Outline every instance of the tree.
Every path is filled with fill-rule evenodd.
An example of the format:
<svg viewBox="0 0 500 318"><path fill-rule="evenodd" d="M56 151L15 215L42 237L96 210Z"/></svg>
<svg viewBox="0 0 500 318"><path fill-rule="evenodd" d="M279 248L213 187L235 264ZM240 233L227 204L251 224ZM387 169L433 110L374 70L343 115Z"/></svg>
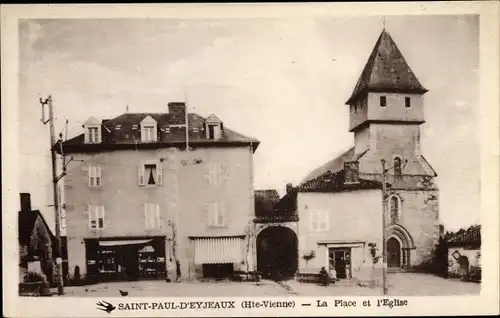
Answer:
<svg viewBox="0 0 500 318"><path fill-rule="evenodd" d="M168 222L168 227L169 225L172 230L172 254L175 260L175 264L176 264L178 275L176 276L180 276L180 266L179 261L176 254L177 246L177 233L176 224L170 220Z"/></svg>
<svg viewBox="0 0 500 318"><path fill-rule="evenodd" d="M177 235L176 224L173 222L169 220L168 223L172 230L172 255L173 255L175 260L177 260L176 250L177 246Z"/></svg>
<svg viewBox="0 0 500 318"><path fill-rule="evenodd" d="M245 228L245 247L246 267L246 271L247 281L249 277L250 265L250 247L255 237L255 233L253 223L249 223Z"/></svg>

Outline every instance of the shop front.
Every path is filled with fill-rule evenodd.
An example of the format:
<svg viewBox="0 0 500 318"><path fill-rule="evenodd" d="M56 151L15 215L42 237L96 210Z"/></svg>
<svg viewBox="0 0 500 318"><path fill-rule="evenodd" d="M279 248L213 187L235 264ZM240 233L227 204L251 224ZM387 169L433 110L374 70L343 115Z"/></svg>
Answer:
<svg viewBox="0 0 500 318"><path fill-rule="evenodd" d="M159 237L117 238L95 239L85 239L86 251L87 276L90 280L95 282L149 279L160 279L166 277L165 248L166 240L164 236Z"/></svg>
<svg viewBox="0 0 500 318"><path fill-rule="evenodd" d="M226 236L224 237L189 237L193 245L194 243L194 257L193 261L195 267L199 273L198 278L207 278L220 279L232 276L234 272L244 266L246 260L245 253L244 236Z"/></svg>

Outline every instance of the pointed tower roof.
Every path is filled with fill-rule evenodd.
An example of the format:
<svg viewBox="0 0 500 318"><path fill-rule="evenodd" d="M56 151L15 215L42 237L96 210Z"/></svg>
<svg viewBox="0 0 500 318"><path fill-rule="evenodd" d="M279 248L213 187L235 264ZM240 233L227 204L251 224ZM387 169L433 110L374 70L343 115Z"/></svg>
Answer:
<svg viewBox="0 0 500 318"><path fill-rule="evenodd" d="M422 94L428 91L426 90L419 81L408 65L399 49L387 31L383 29L365 66L351 96L345 104L351 104L360 95L369 91L374 91L412 93Z"/></svg>

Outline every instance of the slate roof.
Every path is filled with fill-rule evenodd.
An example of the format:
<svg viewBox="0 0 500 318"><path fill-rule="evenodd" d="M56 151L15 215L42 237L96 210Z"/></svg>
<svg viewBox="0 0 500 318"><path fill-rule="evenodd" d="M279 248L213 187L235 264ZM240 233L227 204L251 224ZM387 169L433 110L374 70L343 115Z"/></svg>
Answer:
<svg viewBox="0 0 500 318"><path fill-rule="evenodd" d="M329 171L332 172L336 172L342 170L344 167L344 163L348 161L356 161L360 159L369 149L366 150L359 154L355 156L354 153L355 148L353 147L348 150L344 152L340 155L317 168L311 172L303 179L302 183L309 181L318 177Z"/></svg>
<svg viewBox="0 0 500 318"><path fill-rule="evenodd" d="M481 225L477 225L471 227L464 231L456 234L448 240L449 246L460 247L465 247L465 246L469 247L473 246L476 247L480 247L481 243Z"/></svg>
<svg viewBox="0 0 500 318"><path fill-rule="evenodd" d="M168 146L181 146L185 145L185 128L180 126L184 124L185 120L184 116L174 113L124 113L112 119L106 119L102 121L102 142L99 144L84 144L84 133L73 138L63 142L63 149L67 153L89 150L118 149L130 149L135 147L142 148L156 148ZM226 127L223 128L222 138L217 140L211 140L207 139L203 128L206 118L193 113L188 113L189 129L189 142L191 146L232 146L252 144L255 151L260 142L256 139L244 136ZM158 142L150 143L141 143L141 135L140 122L148 116L151 116L157 123ZM59 151L58 144L55 149Z"/></svg>
<svg viewBox="0 0 500 318"><path fill-rule="evenodd" d="M358 183L345 183L345 169L335 172L327 171L318 177L308 181L304 183L299 186L299 192L336 192L356 190L365 189L381 189L381 183L376 181L362 179L360 178Z"/></svg>
<svg viewBox="0 0 500 318"><path fill-rule="evenodd" d="M274 215L274 206L280 199L279 195L277 191L273 189L269 189L267 190L256 190L254 195L255 205L255 216L260 217L270 216Z"/></svg>
<svg viewBox="0 0 500 318"><path fill-rule="evenodd" d="M371 91L375 92L379 91L390 92L413 93L423 94L427 91L419 81L407 63L399 49L385 28L380 35L368 60L359 78L351 96L345 104L351 104L361 95L367 92Z"/></svg>
<svg viewBox="0 0 500 318"><path fill-rule="evenodd" d="M33 232L35 224L37 219L40 218L45 226L51 238L53 245L55 241L55 237L51 231L43 216L39 210L34 210L32 211L19 211L18 216L18 238L20 246L30 246L31 240L31 236ZM29 250L30 252L34 252L30 249Z"/></svg>
<svg viewBox="0 0 500 318"><path fill-rule="evenodd" d="M293 188L291 192L284 195L281 199L275 206L275 208L276 214L284 216L288 216L295 215L297 211L297 198L298 188Z"/></svg>
<svg viewBox="0 0 500 318"><path fill-rule="evenodd" d="M256 217L253 222L257 223L289 222L294 222L298 221L298 216L296 212L296 207L297 189L293 188L290 193L287 193L284 197L280 199L278 193L274 190L264 190L265 192L260 192L259 199L256 198ZM263 202L267 203L266 208L258 208L264 206Z"/></svg>

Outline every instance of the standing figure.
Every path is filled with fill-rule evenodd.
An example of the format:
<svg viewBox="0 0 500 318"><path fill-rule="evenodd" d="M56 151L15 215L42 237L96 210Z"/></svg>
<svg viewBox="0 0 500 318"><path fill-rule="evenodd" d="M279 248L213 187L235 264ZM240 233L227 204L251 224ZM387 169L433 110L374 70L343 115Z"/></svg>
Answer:
<svg viewBox="0 0 500 318"><path fill-rule="evenodd" d="M176 260L176 281L178 281L181 277L181 269L179 260Z"/></svg>
<svg viewBox="0 0 500 318"><path fill-rule="evenodd" d="M325 267L322 267L320 271L320 281L323 286L328 286L330 281L330 278L328 272L327 272Z"/></svg>

